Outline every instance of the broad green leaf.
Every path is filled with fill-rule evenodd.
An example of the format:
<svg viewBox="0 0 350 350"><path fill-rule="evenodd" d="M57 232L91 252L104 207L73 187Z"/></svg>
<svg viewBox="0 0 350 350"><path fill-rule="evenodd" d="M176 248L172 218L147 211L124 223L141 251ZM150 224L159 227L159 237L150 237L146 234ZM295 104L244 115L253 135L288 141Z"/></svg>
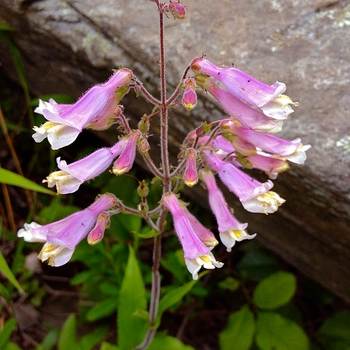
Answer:
<svg viewBox="0 0 350 350"><path fill-rule="evenodd" d="M16 320L13 318L11 318L7 320L3 327L0 331L0 349L4 349L6 344L7 344L10 339L11 335L13 331L16 326Z"/></svg>
<svg viewBox="0 0 350 350"><path fill-rule="evenodd" d="M243 278L249 278L250 280L259 281L274 272L278 270L278 261L273 257L269 254L259 248L258 250L254 249L245 253L242 259L238 264L237 267L240 273ZM254 242L252 241L246 242L251 246L256 246L250 243Z"/></svg>
<svg viewBox="0 0 350 350"><path fill-rule="evenodd" d="M112 296L116 297L119 296L119 292L120 288L115 284L113 284L108 282L104 282L99 286L99 290L104 294L108 296Z"/></svg>
<svg viewBox="0 0 350 350"><path fill-rule="evenodd" d="M186 274L183 273L186 268L185 265L183 255L183 249L179 249L175 251L169 251L166 259L161 259L161 265L175 276L176 279L181 283L185 283L186 279Z"/></svg>
<svg viewBox="0 0 350 350"><path fill-rule="evenodd" d="M181 286L174 289L173 289L168 293L160 300L158 313L159 317L160 318L164 311L165 311L178 302L190 291L196 282L197 281L193 280Z"/></svg>
<svg viewBox="0 0 350 350"><path fill-rule="evenodd" d="M52 330L47 334L41 344L38 345L35 350L52 350L54 346L56 343L58 336L58 331L56 330Z"/></svg>
<svg viewBox="0 0 350 350"><path fill-rule="evenodd" d="M269 350L273 349L280 350L309 350L310 348L308 337L300 326L293 321L282 317L280 314L271 312L259 312L257 317L256 334L256 343L260 350Z"/></svg>
<svg viewBox="0 0 350 350"><path fill-rule="evenodd" d="M101 345L100 350L120 350L120 348L116 346L106 342L103 342Z"/></svg>
<svg viewBox="0 0 350 350"><path fill-rule="evenodd" d="M289 302L295 293L296 289L296 279L294 275L286 272L277 272L262 280L257 286L253 294L253 301L255 305L262 309L275 309L279 307L284 305Z"/></svg>
<svg viewBox="0 0 350 350"><path fill-rule="evenodd" d="M245 306L241 309L233 313L229 316L228 322L226 326L219 336L220 350L249 350L253 342L253 338L255 329L255 321L254 316L247 306Z"/></svg>
<svg viewBox="0 0 350 350"><path fill-rule="evenodd" d="M118 301L116 297L112 298L110 298L106 299L92 307L87 313L86 315L86 319L91 322L107 316L116 311L117 309Z"/></svg>
<svg viewBox="0 0 350 350"><path fill-rule="evenodd" d="M103 338L107 335L108 331L108 327L104 327L99 327L95 329L89 333L83 336L79 342L79 345L81 349L86 350L91 350L97 344L101 342Z"/></svg>
<svg viewBox="0 0 350 350"><path fill-rule="evenodd" d="M123 214L119 214L118 217L121 223L125 228L128 232L138 232L141 230L142 226L142 218L138 216L127 214L121 213Z"/></svg>
<svg viewBox="0 0 350 350"><path fill-rule="evenodd" d="M73 349L78 350L80 349L78 343L76 335L76 319L74 314L71 314L66 320L63 325L59 336L58 343L58 350L62 350Z"/></svg>
<svg viewBox="0 0 350 350"><path fill-rule="evenodd" d="M350 311L346 310L337 313L333 316L325 320L318 333L318 338L327 348L333 343L340 341L348 343L348 347L350 347Z"/></svg>
<svg viewBox="0 0 350 350"><path fill-rule="evenodd" d="M20 292L24 293L23 289L22 288L16 279L8 265L5 260L1 252L0 253L0 272L17 288Z"/></svg>
<svg viewBox="0 0 350 350"><path fill-rule="evenodd" d="M8 342L5 347L4 350L22 350L18 345L12 342Z"/></svg>
<svg viewBox="0 0 350 350"><path fill-rule="evenodd" d="M196 350L191 346L183 344L178 338L177 338L165 335L161 334L163 335L156 336L149 347L146 349L151 350Z"/></svg>
<svg viewBox="0 0 350 350"><path fill-rule="evenodd" d="M78 207L73 205L67 205L69 204L62 205L62 197L58 196L57 196L55 197L54 197L50 204L51 205L46 206L39 212L39 216L41 220L40 223L43 224L51 223L51 222L60 220L82 209Z"/></svg>
<svg viewBox="0 0 350 350"><path fill-rule="evenodd" d="M124 277L122 283L119 296L118 311L117 323L118 325L118 344L121 350L129 350L135 348L140 343L141 343L144 337L146 329L146 324L144 320L134 314L139 310L146 310L146 292L142 277L134 251L132 247L129 247L129 256Z"/></svg>
<svg viewBox="0 0 350 350"><path fill-rule="evenodd" d="M84 282L88 281L92 276L93 275L91 271L89 270L85 271L83 271L77 274L70 280L70 284L74 286L81 284Z"/></svg>
<svg viewBox="0 0 350 350"><path fill-rule="evenodd" d="M33 191L51 195L56 195L56 193L35 183L20 175L12 172L6 169L0 168L0 182L8 185L12 185L28 189Z"/></svg>

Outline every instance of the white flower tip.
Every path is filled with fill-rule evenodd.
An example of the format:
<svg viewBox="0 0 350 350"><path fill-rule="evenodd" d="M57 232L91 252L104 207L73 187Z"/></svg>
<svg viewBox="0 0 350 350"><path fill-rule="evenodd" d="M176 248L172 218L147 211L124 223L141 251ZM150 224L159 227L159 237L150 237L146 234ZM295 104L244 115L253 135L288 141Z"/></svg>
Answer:
<svg viewBox="0 0 350 350"><path fill-rule="evenodd" d="M282 198L276 193L272 191L268 191L268 192L262 194L255 197L244 202L242 202L243 207L248 211L254 213L260 213L269 214L273 213L279 209L277 208L285 202L286 201Z"/></svg>

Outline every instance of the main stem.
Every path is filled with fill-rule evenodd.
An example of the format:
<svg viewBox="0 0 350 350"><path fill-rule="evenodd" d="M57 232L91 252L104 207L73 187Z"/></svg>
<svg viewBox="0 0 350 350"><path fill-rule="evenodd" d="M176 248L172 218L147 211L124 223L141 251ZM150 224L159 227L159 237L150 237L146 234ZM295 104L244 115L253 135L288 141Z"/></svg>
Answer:
<svg viewBox="0 0 350 350"><path fill-rule="evenodd" d="M166 101L166 85L165 62L164 37L164 17L162 11L158 6L159 10L160 45L160 57L159 61L160 69L160 119L160 138L161 158L163 178L163 194L171 191L170 170L168 147L168 111ZM161 235L157 235L154 239L153 261L152 272L152 279L151 296L149 312L149 316L150 326L143 341L136 349L139 350L146 349L152 341L156 332L157 326L157 319L160 295L160 276L159 272L161 253ZM164 208L160 214L157 223L160 233L164 232L165 226L165 221L167 212Z"/></svg>

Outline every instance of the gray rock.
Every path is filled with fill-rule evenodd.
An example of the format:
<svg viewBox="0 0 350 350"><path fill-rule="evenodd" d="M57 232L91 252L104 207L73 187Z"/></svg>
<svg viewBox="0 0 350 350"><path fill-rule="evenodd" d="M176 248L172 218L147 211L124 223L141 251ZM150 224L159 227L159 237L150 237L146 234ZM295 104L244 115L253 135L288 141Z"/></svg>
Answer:
<svg viewBox="0 0 350 350"><path fill-rule="evenodd" d="M270 85L277 80L287 83L289 96L301 104L286 123L281 136L292 139L300 136L304 144L311 144L306 165L292 167L291 171L281 175L274 188L287 199L287 203L275 214L267 217L247 214L237 205L233 196L227 196L241 222L248 219L251 232L257 231L262 243L291 263L308 276L318 281L344 299L350 302L350 234L349 230L350 188L349 174L350 154L349 82L350 78L350 6L348 1L304 0L240 0L224 0L215 2L210 0L185 1L188 16L184 21L166 20L167 79L171 88L175 87L183 71L193 58L206 54L209 59L219 65L234 65ZM124 66L132 69L150 91L157 92L158 27L155 5L146 0L117 1L113 0L44 0L38 1L0 0L0 20L16 29L13 37L23 55L30 88L34 94L67 93L77 97L90 86L107 78L113 68ZM193 114L177 112L171 116L171 132L174 147L185 133L205 119L213 120L225 114L204 94L203 100ZM140 97L136 103L128 97L124 103L128 116L135 120L151 109ZM1 46L1 61L10 75L16 77L8 50ZM200 198L205 195L199 188L191 192ZM154 136L154 150L157 141Z"/></svg>

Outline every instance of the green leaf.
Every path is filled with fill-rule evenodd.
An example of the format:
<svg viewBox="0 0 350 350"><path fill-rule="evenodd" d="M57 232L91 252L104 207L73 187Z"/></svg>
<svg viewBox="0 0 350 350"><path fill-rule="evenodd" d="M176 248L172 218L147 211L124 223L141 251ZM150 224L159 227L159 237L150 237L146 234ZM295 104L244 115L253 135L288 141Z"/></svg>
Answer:
<svg viewBox="0 0 350 350"><path fill-rule="evenodd" d="M22 350L19 346L12 342L8 342L5 347L4 350Z"/></svg>
<svg viewBox="0 0 350 350"><path fill-rule="evenodd" d="M249 244L254 242L252 241L248 241L249 246L252 246L256 249L246 252L241 261L237 264L237 268L238 268L243 278L249 278L250 280L259 281L274 272L278 271L278 261L268 253L259 249L261 248L255 248L255 244ZM245 247L248 245L246 243Z"/></svg>
<svg viewBox="0 0 350 350"><path fill-rule="evenodd" d="M58 331L56 330L52 330L47 334L41 344L38 345L35 350L49 350L53 349L53 348L56 343L58 336Z"/></svg>
<svg viewBox="0 0 350 350"><path fill-rule="evenodd" d="M174 337L169 336L161 334L156 336L149 347L146 349L151 350L165 350L163 349L170 350L196 350L191 346L183 344L180 340Z"/></svg>
<svg viewBox="0 0 350 350"><path fill-rule="evenodd" d="M62 203L62 197L58 196L57 196L55 197L54 197L50 204L51 205L46 206L39 212L39 216L41 220L40 223L43 224L50 223L54 221L57 221L66 217L82 209L78 207L77 206L65 204L64 206Z"/></svg>
<svg viewBox="0 0 350 350"><path fill-rule="evenodd" d="M158 317L161 318L161 315L168 309L172 306L179 302L192 288L197 281L193 280L179 287L173 289L166 294L160 301L159 306Z"/></svg>
<svg viewBox="0 0 350 350"><path fill-rule="evenodd" d="M327 349L330 348L331 344L339 341L347 343L348 347L350 347L350 311L346 310L337 313L333 316L325 320L325 321L318 332L318 337L320 341L324 344Z"/></svg>
<svg viewBox="0 0 350 350"><path fill-rule="evenodd" d="M271 312L258 312L256 331L256 342L260 350L269 350L273 349L280 350L309 350L310 346L308 338L300 326L295 323L295 322L283 317L279 314Z"/></svg>
<svg viewBox="0 0 350 350"><path fill-rule="evenodd" d="M141 343L144 337L146 329L146 323L142 318L135 316L135 312L139 309L142 310L146 310L146 292L142 277L134 251L132 247L129 247L129 256L124 277L122 283L119 296L117 325L118 324L118 344L121 350L129 350L135 348L140 343Z"/></svg>
<svg viewBox="0 0 350 350"><path fill-rule="evenodd" d="M229 290L230 291L234 291L236 290L240 287L241 283L238 279L233 278L233 277L230 276L228 277L219 283L219 287L223 289Z"/></svg>
<svg viewBox="0 0 350 350"><path fill-rule="evenodd" d="M1 296L8 302L10 302L12 298L12 297L10 293L6 287L2 284L0 282L0 296ZM0 271L2 270L0 267ZM0 253L1 255L1 251ZM1 311L1 307L0 309Z"/></svg>
<svg viewBox="0 0 350 350"><path fill-rule="evenodd" d="M0 169L0 174L1 182L8 185L12 185L28 189L33 191L51 195L56 195L56 193L35 183L20 175L12 172L8 170L1 168Z"/></svg>
<svg viewBox="0 0 350 350"><path fill-rule="evenodd" d="M84 350L90 350L97 344L102 341L103 338L107 335L108 331L108 327L98 327L91 332L83 336L79 342L80 348Z"/></svg>
<svg viewBox="0 0 350 350"><path fill-rule="evenodd" d="M6 344L7 344L10 339L11 335L13 331L16 326L16 320L13 318L9 318L11 319L8 319L3 327L0 332L0 349L4 349Z"/></svg>
<svg viewBox="0 0 350 350"><path fill-rule="evenodd" d="M100 350L120 350L120 348L116 346L106 342L103 342L101 345Z"/></svg>
<svg viewBox="0 0 350 350"><path fill-rule="evenodd" d="M232 313L229 317L228 322L226 326L219 336L220 350L229 350L233 349L233 343L235 350L249 350L253 342L253 338L255 329L255 323L254 316L247 306L245 306L237 312Z"/></svg>
<svg viewBox="0 0 350 350"><path fill-rule="evenodd" d="M275 309L279 307L284 305L289 302L295 293L296 289L296 279L294 275L286 272L277 272L264 279L259 283L254 291L253 296L253 301L255 305L262 309Z"/></svg>
<svg viewBox="0 0 350 350"><path fill-rule="evenodd" d="M71 314L66 320L63 325L59 336L58 343L58 350L62 350L73 349L78 350L80 349L78 343L76 335L76 319L74 314Z"/></svg>
<svg viewBox="0 0 350 350"><path fill-rule="evenodd" d="M70 280L70 284L74 286L79 285L85 282L90 280L91 279L93 275L91 271L90 270L86 270L88 271L85 271L78 273Z"/></svg>
<svg viewBox="0 0 350 350"><path fill-rule="evenodd" d="M86 315L86 319L91 322L102 318L107 316L116 311L118 305L118 301L116 297L112 298L110 298L106 299L92 307L87 313Z"/></svg>
<svg viewBox="0 0 350 350"><path fill-rule="evenodd" d="M16 279L8 265L5 260L1 252L0 253L0 272L17 288L20 292L24 294L24 291Z"/></svg>

